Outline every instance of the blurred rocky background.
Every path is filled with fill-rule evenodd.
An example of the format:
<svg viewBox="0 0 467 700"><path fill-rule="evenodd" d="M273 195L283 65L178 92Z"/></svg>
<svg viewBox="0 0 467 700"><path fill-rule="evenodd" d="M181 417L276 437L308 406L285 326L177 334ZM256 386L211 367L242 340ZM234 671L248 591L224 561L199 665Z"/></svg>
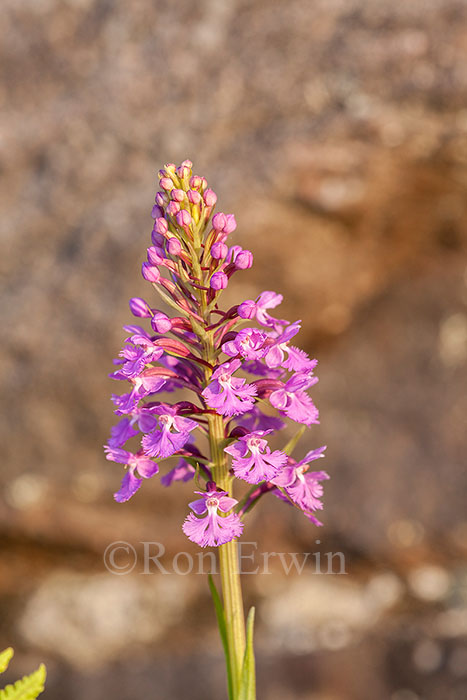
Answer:
<svg viewBox="0 0 467 700"><path fill-rule="evenodd" d="M219 194L222 211L235 211L239 225L235 240L255 252L253 271L239 275L229 294L237 301L271 288L286 296L280 316L304 319L300 343L319 360L320 383L314 392L323 422L309 433L303 448L328 443L324 527L318 531L279 502L270 503L253 516L246 539L258 542L258 552L343 552L348 575L317 575L311 556L301 575L285 573L276 557L269 575L245 576L247 603L258 603L258 670L261 698L268 700L465 700L467 694L466 368L467 364L467 3L463 0L201 0L197 3L138 0L3 0L0 54L0 212L2 447L0 642L17 648L12 674L30 671L39 658L49 665L48 700L224 699L222 662L204 576L142 575L141 540L164 543L167 563L180 550L198 554L179 532L192 485L164 490L154 479L127 505L116 505L112 497L122 470L105 461L101 449L113 419L108 372L124 336L121 326L130 319L127 298L147 292L138 270L149 238L157 169L165 162L190 158ZM111 576L103 565L103 550L116 539L132 543L140 557L131 576Z"/></svg>

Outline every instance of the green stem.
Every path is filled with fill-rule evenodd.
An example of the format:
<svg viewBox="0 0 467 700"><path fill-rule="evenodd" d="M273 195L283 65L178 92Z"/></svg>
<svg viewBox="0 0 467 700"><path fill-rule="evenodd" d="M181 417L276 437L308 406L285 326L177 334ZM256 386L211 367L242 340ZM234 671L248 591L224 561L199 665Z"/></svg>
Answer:
<svg viewBox="0 0 467 700"><path fill-rule="evenodd" d="M230 666L232 677L233 700L237 700L240 687L242 668L246 642L245 623L238 557L238 543L234 540L219 547L219 559L222 590ZM225 430L224 419L219 414L208 414L210 447L213 479L219 488L232 495L232 478L229 473L226 454L222 448L225 441ZM207 334L204 356L206 361L213 364L215 360L215 349L213 345L213 331ZM210 379L210 370L206 367L206 381Z"/></svg>
<svg viewBox="0 0 467 700"><path fill-rule="evenodd" d="M240 683L243 660L245 649L245 625L238 556L238 545L235 540L222 545L219 549L220 570L226 627L232 677L232 683L234 699L237 698ZM232 479L229 473L226 455L222 448L222 444L225 438L224 431L224 423L221 415L210 415L208 419L209 423L209 433L213 478L217 486L231 495L232 491Z"/></svg>

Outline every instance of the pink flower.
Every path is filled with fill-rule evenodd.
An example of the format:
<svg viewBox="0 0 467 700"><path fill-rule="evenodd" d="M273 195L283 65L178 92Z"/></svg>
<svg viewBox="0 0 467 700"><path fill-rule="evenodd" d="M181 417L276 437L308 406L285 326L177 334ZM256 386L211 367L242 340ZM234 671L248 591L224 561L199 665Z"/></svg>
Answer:
<svg viewBox="0 0 467 700"><path fill-rule="evenodd" d="M234 361L224 363L217 368L212 375L210 384L206 387L202 393L209 407L213 408L221 415L226 415L230 416L244 413L252 409L257 391L254 385L247 384L245 379L241 378L233 378L233 373L239 369L241 365L240 360L232 360Z"/></svg>
<svg viewBox="0 0 467 700"><path fill-rule="evenodd" d="M142 440L142 444L145 454L152 457L166 458L178 452L188 441L190 437L190 432L196 428L198 424L193 420L178 415L178 408L167 404L162 404L151 409L151 413L156 415L159 423L159 427L153 431L145 435Z"/></svg>
<svg viewBox="0 0 467 700"><path fill-rule="evenodd" d="M325 446L324 446L307 453L304 459L296 463L291 462L283 468L279 474L271 480L275 485L284 488L286 492L295 503L306 512L322 509L323 505L320 499L323 494L323 488L320 482L329 479L329 475L325 471L309 472L308 470L310 462L320 458L324 457Z"/></svg>
<svg viewBox="0 0 467 700"><path fill-rule="evenodd" d="M189 539L202 547L211 546L219 546L228 542L241 535L243 528L243 524L237 514L221 515L227 513L239 502L222 491L217 491L217 487L213 482L209 482L207 492L196 491L202 498L190 503L190 507L193 512L188 515L183 525L183 531Z"/></svg>
<svg viewBox="0 0 467 700"><path fill-rule="evenodd" d="M236 476L252 484L257 484L263 481L269 481L278 475L282 466L286 463L288 458L286 454L278 450L272 453L264 436L274 431L271 430L258 430L242 437L235 443L225 448L225 452L233 456L232 464L233 470Z"/></svg>
<svg viewBox="0 0 467 700"><path fill-rule="evenodd" d="M142 483L143 478L148 479L155 475L159 470L158 465L150 459L141 451L135 454L119 448L113 448L109 446L105 446L106 458L111 461L124 464L128 466L128 470L123 479L119 491L114 494L115 500L120 503L129 500L140 487Z"/></svg>
<svg viewBox="0 0 467 700"><path fill-rule="evenodd" d="M308 425L319 422L319 413L311 398L305 390L317 382L317 378L305 373L297 373L290 378L283 387L274 391L270 396L270 402L276 408L294 421Z"/></svg>

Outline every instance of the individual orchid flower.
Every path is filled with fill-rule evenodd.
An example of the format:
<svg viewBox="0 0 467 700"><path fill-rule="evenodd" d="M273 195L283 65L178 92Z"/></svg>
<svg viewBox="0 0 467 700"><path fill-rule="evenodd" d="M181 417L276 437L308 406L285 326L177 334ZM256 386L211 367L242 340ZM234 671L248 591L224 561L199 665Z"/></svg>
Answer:
<svg viewBox="0 0 467 700"><path fill-rule="evenodd" d="M284 368L290 371L301 372L310 372L317 366L317 360L313 360L302 350L293 346L289 345L289 341L300 331L300 322L298 321L289 325L278 335L274 338L269 339L264 355L264 360L267 366L272 369L280 367Z"/></svg>
<svg viewBox="0 0 467 700"><path fill-rule="evenodd" d="M189 506L193 512L188 515L183 525L183 530L188 538L202 547L211 546L220 546L240 536L243 530L243 524L239 517L236 513L226 514L239 502L235 499L230 497L225 491L218 491L216 485L210 482L206 492L196 491L202 498L191 502Z"/></svg>
<svg viewBox="0 0 467 700"><path fill-rule="evenodd" d="M232 376L241 366L240 360L232 360L234 361L224 363L218 367L212 375L210 382L202 393L209 407L215 409L220 415L227 416L231 416L238 415L250 410L253 406L256 393L256 386L246 383L246 379L240 378L236 378Z"/></svg>
<svg viewBox="0 0 467 700"><path fill-rule="evenodd" d="M324 508L321 499L323 493L323 487L320 482L329 479L329 475L324 471L320 471L312 472L308 471L310 462L323 457L326 447L321 447L307 453L305 457L300 461L295 463L291 460L276 476L271 479L272 483L283 488L292 500L307 513Z"/></svg>
<svg viewBox="0 0 467 700"><path fill-rule="evenodd" d="M252 484L257 484L263 481L270 481L280 473L281 469L288 459L286 454L278 450L271 452L265 436L273 432L273 429L267 430L259 430L248 434L242 437L235 443L225 448L225 451L233 457L232 466L235 476Z"/></svg>
<svg viewBox="0 0 467 700"><path fill-rule="evenodd" d="M158 473L159 469L158 465L141 451L135 454L123 449L105 446L106 458L111 461L124 464L129 468L123 479L119 491L114 494L115 500L120 503L129 500L141 486L143 478L148 479Z"/></svg>
<svg viewBox="0 0 467 700"><path fill-rule="evenodd" d="M187 443L190 438L190 432L198 426L197 422L188 418L178 415L178 408L166 404L162 404L151 409L151 413L157 417L159 427L143 436L142 443L143 449L147 455L153 457L166 458L178 452Z"/></svg>
<svg viewBox="0 0 467 700"><path fill-rule="evenodd" d="M306 389L317 383L318 379L306 373L294 374L281 388L274 391L269 398L271 404L282 413L294 421L308 425L315 423L319 423L319 413L310 396L306 393Z"/></svg>

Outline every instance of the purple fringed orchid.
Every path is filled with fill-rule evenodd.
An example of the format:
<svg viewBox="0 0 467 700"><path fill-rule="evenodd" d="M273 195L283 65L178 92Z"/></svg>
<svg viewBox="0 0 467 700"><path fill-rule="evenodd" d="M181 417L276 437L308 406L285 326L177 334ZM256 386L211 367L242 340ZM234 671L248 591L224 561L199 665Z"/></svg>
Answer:
<svg viewBox="0 0 467 700"><path fill-rule="evenodd" d="M120 490L114 494L116 502L124 502L130 499L140 487L142 483L142 479L148 479L155 475L159 471L159 467L141 451L135 454L123 449L106 446L106 459L126 465L128 470L122 481Z"/></svg>
<svg viewBox="0 0 467 700"><path fill-rule="evenodd" d="M290 371L301 372L311 372L317 365L317 360L311 360L304 351L289 344L290 339L296 335L300 329L300 322L298 321L286 327L284 331L271 340L269 342L264 355L264 359L267 366L272 369L281 367Z"/></svg>
<svg viewBox="0 0 467 700"><path fill-rule="evenodd" d="M243 530L243 524L239 516L235 513L226 514L239 502L235 499L230 497L225 491L218 491L212 482L207 485L207 492L196 491L202 498L189 503L189 506L193 512L188 515L183 525L183 530L188 538L202 547L211 546L218 546L226 543L239 536Z"/></svg>
<svg viewBox="0 0 467 700"><path fill-rule="evenodd" d="M232 465L235 476L252 484L257 484L263 481L269 481L278 476L281 472L281 468L287 461L287 455L279 450L271 451L264 437L274 431L270 429L268 430L259 430L248 434L242 437L234 444L225 448L225 451L233 457Z"/></svg>
<svg viewBox="0 0 467 700"><path fill-rule="evenodd" d="M144 436L142 440L142 446L144 451L148 456L164 458L168 457L180 451L190 438L190 432L195 429L198 425L196 421L178 415L179 407L174 407L167 404L162 404L151 409L151 413L158 419L158 427Z"/></svg>
<svg viewBox="0 0 467 700"><path fill-rule="evenodd" d="M320 471L312 472L308 471L309 463L324 456L325 446L309 452L301 461L294 463L292 459L282 470L282 471L271 480L274 485L283 488L288 496L307 514L318 509L321 510L323 506L321 499L323 492L323 487L320 482L329 479L329 475L324 471Z"/></svg>
<svg viewBox="0 0 467 700"><path fill-rule="evenodd" d="M282 302L282 295L267 290L223 312L219 305L219 297L235 275L252 267L253 254L230 240L237 226L234 215L214 211L218 199L203 177L193 174L190 160L178 166L169 163L159 172L160 186L152 211L153 227L142 274L166 305L160 310L141 297L130 298L130 310L142 325L125 325L126 339L110 378L130 385L129 391L112 396L119 422L113 427L106 449L107 458L126 465L127 472L115 499L121 502L129 499L141 486L142 480L157 474L160 460L177 458L161 478L163 485L204 479L208 484L202 498L191 504L192 512L184 523L184 532L202 546L223 544L237 537L242 530L244 510L231 496L235 483L245 482L259 486L259 496L272 492L294 503L313 519L312 512L320 507L324 472L308 473L305 466L314 458L310 452L303 462L295 463L285 452L268 444L286 424L286 419L309 426L318 422L318 411L307 391L318 379L312 374L317 362L291 343L300 330L300 323L276 318L269 313ZM192 442L198 433L208 438L210 455ZM168 403L166 397L182 389L184 399ZM123 447L134 442L132 451ZM272 416L266 401L276 412ZM232 485L229 473L235 477Z"/></svg>
<svg viewBox="0 0 467 700"><path fill-rule="evenodd" d="M293 375L282 387L275 390L270 396L270 402L272 406L294 421L308 425L319 423L319 413L311 398L305 391L312 386L318 381L318 377L314 377L307 373L299 373Z"/></svg>
<svg viewBox="0 0 467 700"><path fill-rule="evenodd" d="M240 360L234 360L231 362L225 362L216 369L212 375L210 382L201 394L205 399L208 406L216 410L220 415L227 416L239 415L251 409L252 409L257 391L255 385L247 384L245 378L235 378L232 376L241 366Z"/></svg>
<svg viewBox="0 0 467 700"><path fill-rule="evenodd" d="M230 700L255 699L253 644L245 644L246 633L241 595L236 539L243 534L245 516L269 493L299 509L316 527L322 525L314 514L323 508L323 481L329 478L325 471L309 471L309 464L323 455L324 447L310 452L298 463L289 455L305 427L318 422L318 411L307 391L318 381L313 374L317 362L291 343L300 330L300 323L277 319L268 312L282 303L282 296L272 291L261 292L255 300L244 300L225 310L219 305L222 293L236 275L252 267L254 255L231 240L237 224L234 215L215 211L217 197L204 177L193 174L191 161L185 160L178 167L170 162L159 173L159 187L151 214L153 221L147 253L141 268L142 276L165 304L160 310L139 296L129 301L130 312L147 328L132 323L123 327L127 337L109 377L130 387L112 398L118 420L105 447L107 459L125 466L126 472L114 499L120 503L131 499L144 482L158 473L160 461L169 460L161 480L163 486L194 481L199 498L191 502L182 530L189 539L201 547L221 547L219 556L224 605L213 592L226 650ZM290 420L303 425L281 450L271 446ZM249 641L253 629L251 612L248 625ZM168 402L180 390L183 394ZM200 435L199 447L193 441ZM233 494L241 489L239 500Z"/></svg>

